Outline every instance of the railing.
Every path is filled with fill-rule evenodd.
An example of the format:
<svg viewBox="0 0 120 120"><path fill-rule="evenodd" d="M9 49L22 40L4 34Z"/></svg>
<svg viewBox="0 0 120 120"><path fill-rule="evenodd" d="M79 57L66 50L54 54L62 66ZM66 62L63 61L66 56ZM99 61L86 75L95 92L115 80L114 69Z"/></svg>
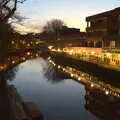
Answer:
<svg viewBox="0 0 120 120"><path fill-rule="evenodd" d="M104 51L103 49L104 52L114 53L118 54L116 53L120 53L120 48L114 48L110 47L112 48L108 47L104 47Z"/></svg>
<svg viewBox="0 0 120 120"><path fill-rule="evenodd" d="M91 31L92 29L92 31L96 30L100 29L98 30L107 29L107 26L105 25L100 25L98 26L94 26L88 27L87 26L86 31Z"/></svg>
<svg viewBox="0 0 120 120"><path fill-rule="evenodd" d="M65 54L69 56L74 59L81 60L89 62L96 64L97 64L106 68L118 70L120 70L120 54L106 52L102 52L104 51L100 48L95 48L79 47L66 47L68 48L58 49L60 48L56 49L51 49L51 51L64 53Z"/></svg>

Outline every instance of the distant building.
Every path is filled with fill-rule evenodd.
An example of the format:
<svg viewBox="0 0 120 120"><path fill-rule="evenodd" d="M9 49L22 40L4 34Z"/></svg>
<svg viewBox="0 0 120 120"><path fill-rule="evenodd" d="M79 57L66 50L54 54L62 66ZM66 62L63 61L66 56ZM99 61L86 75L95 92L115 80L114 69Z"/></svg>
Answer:
<svg viewBox="0 0 120 120"><path fill-rule="evenodd" d="M87 40L86 32L80 32L80 29L74 28L70 28L66 27L64 28L59 31L58 31L57 35L53 33L47 33L43 32L39 34L38 33L39 39L40 39L47 42L47 43L55 45L56 47L60 47L73 46L78 46L76 47L81 46L85 46L86 44L86 38Z"/></svg>
<svg viewBox="0 0 120 120"><path fill-rule="evenodd" d="M87 28L86 28L88 39L88 46L96 47L111 48L120 48L120 7L106 12L105 12L91 16L90 16L86 18L87 24Z"/></svg>
<svg viewBox="0 0 120 120"><path fill-rule="evenodd" d="M80 29L74 28L69 28L67 27L61 30L61 34L65 35L70 34L75 34L80 33Z"/></svg>
<svg viewBox="0 0 120 120"><path fill-rule="evenodd" d="M86 33L84 32L80 32L78 33L73 33L62 36L61 40L57 41L56 40L56 45L60 47L78 47L83 46L81 47L86 46L86 38L87 40Z"/></svg>
<svg viewBox="0 0 120 120"><path fill-rule="evenodd" d="M86 42L85 44L86 40L86 36L87 37L85 32L80 32L80 29L74 28L64 28L64 29L60 31L60 40L58 41L56 41L56 45L60 47L69 47L67 46L71 47L75 46L74 47L82 46L86 46Z"/></svg>

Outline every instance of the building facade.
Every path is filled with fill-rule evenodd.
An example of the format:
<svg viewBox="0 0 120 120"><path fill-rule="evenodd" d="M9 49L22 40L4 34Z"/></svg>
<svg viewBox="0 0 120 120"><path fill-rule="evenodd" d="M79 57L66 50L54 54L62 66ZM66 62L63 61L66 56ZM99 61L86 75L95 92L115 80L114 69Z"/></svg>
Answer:
<svg viewBox="0 0 120 120"><path fill-rule="evenodd" d="M90 16L86 18L87 26L86 30L88 37L88 46L101 47L108 49L106 48L115 48L120 49L120 7L106 12L105 12L91 16Z"/></svg>

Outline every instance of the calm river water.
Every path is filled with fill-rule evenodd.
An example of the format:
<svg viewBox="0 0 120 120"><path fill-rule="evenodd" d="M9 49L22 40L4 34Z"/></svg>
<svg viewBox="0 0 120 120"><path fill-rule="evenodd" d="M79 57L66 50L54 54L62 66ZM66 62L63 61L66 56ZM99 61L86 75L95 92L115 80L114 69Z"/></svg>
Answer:
<svg viewBox="0 0 120 120"><path fill-rule="evenodd" d="M35 104L40 110L43 114L45 120L96 120L100 119L111 120L118 120L120 116L120 109L119 98L115 96L106 94L98 89L94 89L92 83L90 87L82 82L78 82L73 76L73 74L69 75L65 72L62 71L70 70L74 70L68 66L63 66L67 68L66 69L61 67L63 65L62 64L58 66L56 65L55 61L53 62L50 57L43 57L36 54L36 57L32 57L31 59L28 59L23 62L18 63L15 67L10 70L14 71L12 73L12 78L7 78L11 80L13 80L8 82L10 84L14 84L18 91L25 101L31 102ZM59 70L58 68L62 68L64 70ZM89 75L84 73L85 76ZM78 75L80 71L77 71L78 73ZM109 105L112 103L114 105ZM20 55L19 58L20 60Z"/></svg>

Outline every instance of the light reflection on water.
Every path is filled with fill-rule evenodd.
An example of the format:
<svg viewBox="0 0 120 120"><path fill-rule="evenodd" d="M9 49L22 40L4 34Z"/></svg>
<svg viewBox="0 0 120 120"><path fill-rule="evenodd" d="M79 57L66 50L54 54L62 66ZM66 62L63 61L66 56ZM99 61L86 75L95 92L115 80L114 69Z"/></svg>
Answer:
<svg viewBox="0 0 120 120"><path fill-rule="evenodd" d="M67 120L65 119L78 120L80 119L85 120L96 120L100 118L105 120L107 119L111 120L115 119L118 120L120 116L120 103L119 99L115 96L109 96L102 93L101 91L94 89L94 85L91 85L83 84L80 82L76 82L76 80L73 73L68 76L64 70L60 71L59 67L63 65L53 65L57 63L51 64L46 58L40 57L36 57L35 59L36 54L32 53L29 56L25 54L20 57L11 57L12 61L17 61L13 64L18 63L18 64L11 73L12 73L13 77L10 78L13 80L8 83L10 84L14 84L17 88L20 94L24 99L26 101L30 101L36 104L42 112L43 113L45 118L47 119L56 120ZM83 73L79 71L75 71L75 69L68 66L69 70L73 70L76 73L84 74ZM84 73L85 76L87 81L87 77L90 74ZM19 60L22 60L23 63L19 64ZM24 61L23 58L27 59L29 60ZM28 59L30 56L30 60ZM91 78L94 79L94 77Z"/></svg>
<svg viewBox="0 0 120 120"><path fill-rule="evenodd" d="M105 92L106 95L110 95L109 94L113 96L115 96L119 98L120 98L120 89L118 88L116 88L110 85L111 84L106 84L105 82L99 81L97 77L92 76L87 73L82 72L78 70L77 70L74 68L68 66L64 67L60 65L57 65L55 62L48 58L48 60L51 64L59 69L59 70L64 72L71 76L71 77L75 79L79 82L83 83L90 86L91 87L93 87L102 91Z"/></svg>
<svg viewBox="0 0 120 120"><path fill-rule="evenodd" d="M85 97L85 89L83 85L75 82L70 79L65 79L63 78L62 82L56 83L58 84L53 84L53 82L50 82L51 80L47 78L45 74L46 74L47 71L49 66L48 62L41 58L36 58L38 59L30 60L29 60L19 65L19 71L16 73L16 77L15 78L12 82L18 89L21 95L27 101L31 101L37 105L44 114L44 116L52 119L57 117L57 118L61 117L61 119L73 119L73 118L77 120L77 119L81 118L82 119L90 119L92 120L97 119L84 109L85 100L84 95ZM50 71L52 72L48 74L56 74L55 71ZM57 75L56 78L57 80Z"/></svg>

